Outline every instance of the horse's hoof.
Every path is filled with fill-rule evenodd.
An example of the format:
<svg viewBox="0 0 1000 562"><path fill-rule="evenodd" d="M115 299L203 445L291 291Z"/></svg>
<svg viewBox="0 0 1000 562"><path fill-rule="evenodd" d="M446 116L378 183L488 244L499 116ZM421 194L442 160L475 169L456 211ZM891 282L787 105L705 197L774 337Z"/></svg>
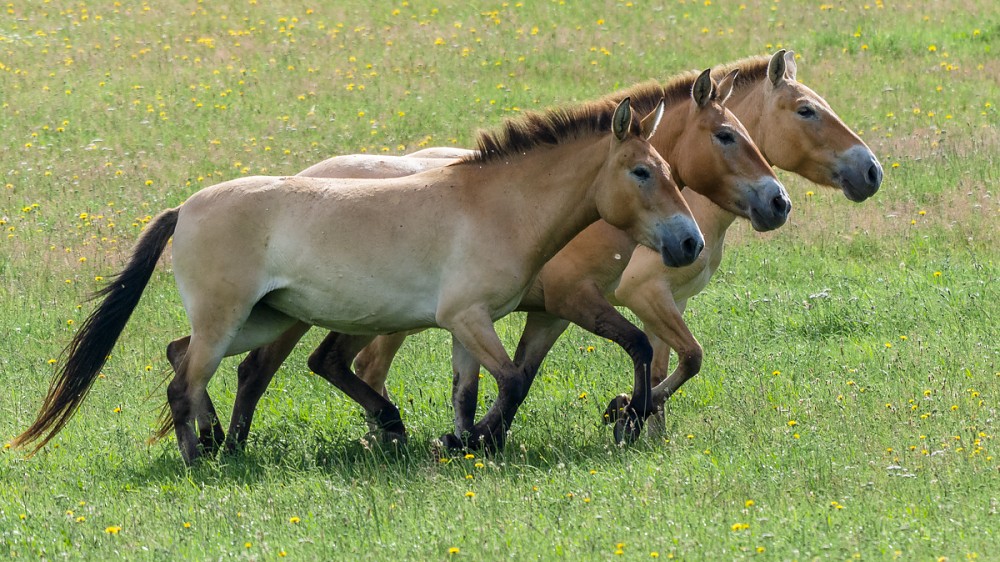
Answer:
<svg viewBox="0 0 1000 562"><path fill-rule="evenodd" d="M465 445L459 437L451 433L447 433L440 437L440 441L445 450L453 452L460 451L465 449Z"/></svg>
<svg viewBox="0 0 1000 562"><path fill-rule="evenodd" d="M605 424L617 424L622 419L626 418L626 411L630 403L630 396L626 394L620 394L612 399L603 414L603 420Z"/></svg>
<svg viewBox="0 0 1000 562"><path fill-rule="evenodd" d="M407 435L405 431L400 433L384 431L380 433L379 438L380 442L384 445L402 446L406 444L408 439Z"/></svg>
<svg viewBox="0 0 1000 562"><path fill-rule="evenodd" d="M629 412L624 416L616 421L613 430L615 441L619 444L631 444L637 441L641 434L643 426L642 420L633 412Z"/></svg>

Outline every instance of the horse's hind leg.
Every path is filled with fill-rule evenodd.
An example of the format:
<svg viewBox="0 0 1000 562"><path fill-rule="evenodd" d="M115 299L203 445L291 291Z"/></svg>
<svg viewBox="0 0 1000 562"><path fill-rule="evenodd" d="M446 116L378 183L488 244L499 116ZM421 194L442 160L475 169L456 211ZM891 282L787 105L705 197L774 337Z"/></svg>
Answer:
<svg viewBox="0 0 1000 562"><path fill-rule="evenodd" d="M203 454L212 454L225 438L213 405L206 389L209 380L221 361L225 350L198 345L198 340L194 338L183 338L171 343L168 349L168 356L172 356L178 363L174 365L175 375L167 388L167 395L179 448L184 462L190 464Z"/></svg>
<svg viewBox="0 0 1000 562"><path fill-rule="evenodd" d="M390 334L377 336L357 354L354 360L354 367L356 375L388 399L388 395L385 385L388 373L395 356L407 337L412 332L398 332Z"/></svg>
<svg viewBox="0 0 1000 562"><path fill-rule="evenodd" d="M238 367L238 387L229 428L228 438L225 442L225 449L232 452L245 445L257 404L280 366L294 348L296 344L309 329L310 325L299 322L284 332L274 341L251 351Z"/></svg>
<svg viewBox="0 0 1000 562"><path fill-rule="evenodd" d="M213 405L206 392L203 399L207 405L209 413L206 419L210 420L208 424L199 424L199 431L198 444L205 453L212 453L223 440L225 435ZM176 373L180 372L181 366L186 355L190 340L190 335L169 343L167 349L167 358Z"/></svg>
<svg viewBox="0 0 1000 562"><path fill-rule="evenodd" d="M335 332L331 332L309 358L308 363L311 370L323 377L361 405L365 409L370 422L376 425L383 433L383 439L405 441L405 429L398 410L390 401L354 374L350 367L354 358L363 347L372 341L373 336L354 336Z"/></svg>

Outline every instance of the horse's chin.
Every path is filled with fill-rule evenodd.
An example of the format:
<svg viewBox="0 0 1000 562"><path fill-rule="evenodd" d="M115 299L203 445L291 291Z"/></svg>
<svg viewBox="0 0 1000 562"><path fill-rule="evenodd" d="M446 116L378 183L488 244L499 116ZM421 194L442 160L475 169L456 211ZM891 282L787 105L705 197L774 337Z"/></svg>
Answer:
<svg viewBox="0 0 1000 562"><path fill-rule="evenodd" d="M858 203L862 202L871 197L875 193L863 193L854 189L845 182L843 182L840 189L847 199L853 202Z"/></svg>
<svg viewBox="0 0 1000 562"><path fill-rule="evenodd" d="M787 221L787 216L781 216L775 215L771 217L767 217L755 209L751 208L749 214L749 219L752 227L758 232L766 232L774 230L783 225Z"/></svg>

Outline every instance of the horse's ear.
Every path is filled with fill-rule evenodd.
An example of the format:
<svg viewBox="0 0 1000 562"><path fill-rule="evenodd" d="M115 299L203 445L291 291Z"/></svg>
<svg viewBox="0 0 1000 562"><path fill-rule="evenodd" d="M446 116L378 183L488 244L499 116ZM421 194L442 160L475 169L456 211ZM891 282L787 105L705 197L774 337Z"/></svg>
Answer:
<svg viewBox="0 0 1000 562"><path fill-rule="evenodd" d="M714 87L714 84L711 78L711 69L709 68L702 72L695 81L692 87L692 97L698 107L703 107L711 101Z"/></svg>
<svg viewBox="0 0 1000 562"><path fill-rule="evenodd" d="M627 97L620 102L616 108L612 118L612 129L615 136L618 141L624 141L628 136L631 129L632 117L632 113L630 105L630 99Z"/></svg>
<svg viewBox="0 0 1000 562"><path fill-rule="evenodd" d="M665 109L665 100L661 98L655 109L649 114L641 120L641 133L644 139L650 139L655 132L663 116Z"/></svg>
<svg viewBox="0 0 1000 562"><path fill-rule="evenodd" d="M734 69L720 81L717 87L717 98L720 105L725 103L732 93L733 91L735 80L739 72L739 69Z"/></svg>
<svg viewBox="0 0 1000 562"><path fill-rule="evenodd" d="M787 51L784 56L785 66L785 75L787 79L791 80L795 80L796 76L797 67L795 59L795 53L792 51Z"/></svg>
<svg viewBox="0 0 1000 562"><path fill-rule="evenodd" d="M772 85L777 86L785 79L786 61L784 57L786 51L782 49L773 54L768 65L768 77Z"/></svg>

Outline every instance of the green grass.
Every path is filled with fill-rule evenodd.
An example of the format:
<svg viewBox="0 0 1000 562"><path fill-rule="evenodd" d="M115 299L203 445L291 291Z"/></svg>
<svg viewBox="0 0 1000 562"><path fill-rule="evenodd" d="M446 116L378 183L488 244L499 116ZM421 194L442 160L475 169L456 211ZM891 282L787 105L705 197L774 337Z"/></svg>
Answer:
<svg viewBox="0 0 1000 562"><path fill-rule="evenodd" d="M361 409L309 372L304 359L323 334L310 333L279 373L260 405L247 452L185 469L173 441L145 445L164 399L165 343L185 333L186 321L167 265L158 270L118 347L77 417L35 458L9 449L0 454L0 556L45 558L209 559L541 559L777 559L988 559L1000 552L997 424L1000 384L997 181L1000 13L987 1L882 7L880 2L809 5L793 2L499 2L491 4L335 2L91 3L55 1L5 3L0 21L0 228L0 439L10 440L31 422L56 367L52 362L94 305L85 298L120 268L145 220L202 187L243 174L292 174L330 155L356 152L399 153L436 145L470 145L476 131L524 110L589 99L633 83L785 47L800 53L799 78L823 95L880 157L887 173L880 193L861 206L783 173L795 207L788 226L765 236L735 224L721 271L685 315L707 353L702 372L668 403L665 428L628 448L616 447L598 416L609 398L630 385L628 360L613 344L574 328L558 342L520 413L507 451L489 458L440 457L429 442L451 426L449 337L436 330L408 340L387 383L412 436L399 450L367 447ZM226 419L235 393L235 360L226 360L209 389ZM512 347L522 321L517 314L499 324L501 335ZM488 405L497 391L487 375L480 406Z"/></svg>

